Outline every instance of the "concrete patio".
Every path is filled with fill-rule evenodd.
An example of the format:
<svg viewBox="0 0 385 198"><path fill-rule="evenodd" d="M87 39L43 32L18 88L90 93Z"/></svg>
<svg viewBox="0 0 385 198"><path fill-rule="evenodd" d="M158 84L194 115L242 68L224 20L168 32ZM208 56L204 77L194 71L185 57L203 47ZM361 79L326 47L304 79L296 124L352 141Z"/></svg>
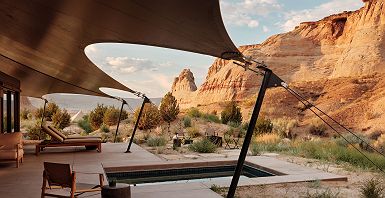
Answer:
<svg viewBox="0 0 385 198"><path fill-rule="evenodd" d="M127 144L119 143L107 143L103 145L103 153L98 153L95 151L86 151L82 147L60 148L48 148L38 156L33 155L34 149L32 146L26 146L24 163L19 168L15 168L13 163L0 163L0 194L9 197L19 198L32 197L30 198L40 197L42 179L43 163L44 161L73 164L73 169L78 172L77 181L83 183L88 183L97 184L98 180L97 175L81 174L82 173L103 173L103 167L117 167L141 165L167 164L171 163L211 161L220 160L237 160L237 155L228 156L225 158L221 157L216 154L205 154L205 157L192 160L173 160L169 161L162 159L138 146L134 144L131 149L132 153L123 153L126 149ZM250 178L240 178L239 186L268 184L322 180L346 181L346 177L332 174L282 161L272 157L260 156L248 156L247 161L256 165L274 170L284 174L270 177ZM199 196L207 198L217 198L222 197L210 190L212 184L223 187L228 187L231 180L231 176L226 178L215 178L201 182L173 183L149 185L140 185L131 187L132 197L137 198L159 198L163 197L174 198L195 198ZM100 193L88 193L78 197L100 197Z"/></svg>

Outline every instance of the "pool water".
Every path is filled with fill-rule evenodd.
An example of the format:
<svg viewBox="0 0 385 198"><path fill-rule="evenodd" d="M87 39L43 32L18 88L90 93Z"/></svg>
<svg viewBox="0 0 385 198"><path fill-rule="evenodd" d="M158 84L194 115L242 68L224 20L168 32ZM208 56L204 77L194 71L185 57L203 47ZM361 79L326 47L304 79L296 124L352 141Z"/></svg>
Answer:
<svg viewBox="0 0 385 198"><path fill-rule="evenodd" d="M211 179L209 178L224 178L233 176L235 168L235 165L226 165L224 166L201 167L187 168L161 169L162 170L145 170L125 172L120 172L106 173L109 180L110 179L114 178L120 183L134 184L153 183L164 182L177 181L181 181L177 183L186 183L193 180L195 181L206 181ZM248 165L244 165L242 173L243 177L251 178L258 177L263 177L274 176L274 174L256 168Z"/></svg>

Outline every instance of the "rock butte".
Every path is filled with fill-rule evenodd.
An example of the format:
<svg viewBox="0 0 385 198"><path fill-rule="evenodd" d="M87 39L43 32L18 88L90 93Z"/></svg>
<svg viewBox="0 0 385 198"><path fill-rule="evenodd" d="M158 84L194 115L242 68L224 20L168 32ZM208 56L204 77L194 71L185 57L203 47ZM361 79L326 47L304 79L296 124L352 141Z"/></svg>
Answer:
<svg viewBox="0 0 385 198"><path fill-rule="evenodd" d="M325 108L327 112L340 118L342 122L354 128L369 130L374 130L373 125L379 129L385 129L385 123L381 123L385 107L381 101L385 101L385 90L383 78L385 71L385 0L364 0L365 4L361 9L328 16L321 20L314 22L303 22L292 31L272 36L260 44L241 46L240 50L243 54L265 62L274 72L291 85L299 89L315 103ZM245 104L248 100L252 101L258 91L261 77L238 66L227 60L216 59L209 69L205 81L200 87L196 88L193 75L190 70L183 70L179 77L175 79L172 88L172 92L182 108L187 108L198 105L207 111L220 108L222 103L226 101L238 101L243 107L246 118L252 105ZM306 123L307 118L311 118L309 112L293 112L298 103L281 89L273 89L268 92L263 111L270 116L274 116L274 112L278 111L290 117L295 117ZM377 116L368 116L373 113ZM276 110L279 106L283 109Z"/></svg>

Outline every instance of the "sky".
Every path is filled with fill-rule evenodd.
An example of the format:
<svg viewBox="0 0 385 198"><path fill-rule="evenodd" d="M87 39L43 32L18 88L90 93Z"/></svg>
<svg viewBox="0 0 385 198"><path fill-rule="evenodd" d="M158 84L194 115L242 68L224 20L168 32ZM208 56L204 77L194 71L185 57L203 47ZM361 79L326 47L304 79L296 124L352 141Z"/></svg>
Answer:
<svg viewBox="0 0 385 198"><path fill-rule="evenodd" d="M215 58L210 56L175 50L149 46L126 44L102 43L104 44L94 44L86 47L85 52L88 57L92 62L109 75L123 84L132 89L143 93L150 97L162 97L169 91L174 80L184 68L188 68L193 72L197 86L203 83L207 73L208 69L213 62ZM356 10L364 5L361 0L220 0L221 11L225 26L229 34L236 46L261 43L269 37L276 34L290 31L301 22L319 20L327 16L345 11ZM105 92L112 95L122 97L135 97L131 94L113 91L104 89Z"/></svg>

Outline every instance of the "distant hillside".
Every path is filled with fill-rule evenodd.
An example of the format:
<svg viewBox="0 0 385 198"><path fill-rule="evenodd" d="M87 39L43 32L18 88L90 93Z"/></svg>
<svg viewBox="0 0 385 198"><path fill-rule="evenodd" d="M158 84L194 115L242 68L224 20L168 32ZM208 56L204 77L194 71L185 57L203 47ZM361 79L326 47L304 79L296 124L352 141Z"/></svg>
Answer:
<svg viewBox="0 0 385 198"><path fill-rule="evenodd" d="M72 113L76 112L80 110L87 112L95 108L99 104L103 104L109 106L114 106L120 108L121 102L117 100L108 98L93 96L77 95L57 94L53 94L46 97L50 102L54 102L62 108L66 109ZM130 107L135 110L136 108L140 107L141 103L142 103L142 99L136 98L127 98L125 99ZM42 106L44 104L43 100L35 98L29 98L33 106L38 107ZM161 98L151 98L150 100L157 105L160 105ZM127 106L123 107L130 112L130 110Z"/></svg>

